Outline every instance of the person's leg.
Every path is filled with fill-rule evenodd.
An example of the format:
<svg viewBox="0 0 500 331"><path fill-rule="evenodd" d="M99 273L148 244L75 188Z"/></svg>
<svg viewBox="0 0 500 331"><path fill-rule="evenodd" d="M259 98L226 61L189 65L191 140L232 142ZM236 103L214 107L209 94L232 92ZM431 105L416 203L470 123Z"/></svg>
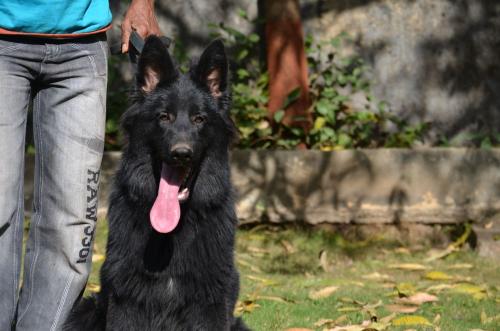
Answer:
<svg viewBox="0 0 500 331"><path fill-rule="evenodd" d="M24 197L23 190L24 160L26 121L30 95L30 82L34 70L33 63L37 56L28 45L0 38L0 330L9 330L13 319L17 303L21 258L23 219L23 205Z"/></svg>
<svg viewBox="0 0 500 331"><path fill-rule="evenodd" d="M34 115L36 158L36 175L34 203L34 215L32 220L25 259L24 280L18 305L17 331L60 330L71 308L85 286L91 265L91 250L93 234L97 217L97 189L104 142L105 109L107 67L106 44L94 37L72 42L55 42L46 44L46 57L43 63L39 87L34 99Z"/></svg>

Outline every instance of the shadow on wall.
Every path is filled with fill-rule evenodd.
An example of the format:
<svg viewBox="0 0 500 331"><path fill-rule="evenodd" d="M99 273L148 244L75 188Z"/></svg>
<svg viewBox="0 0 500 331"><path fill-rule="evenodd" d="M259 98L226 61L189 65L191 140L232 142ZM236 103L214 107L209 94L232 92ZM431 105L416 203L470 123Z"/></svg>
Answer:
<svg viewBox="0 0 500 331"><path fill-rule="evenodd" d="M357 49L374 69L377 95L391 104L394 111L407 120L432 122L433 127L429 140L430 145L440 142L462 145L500 144L500 68L500 63L497 59L500 52L500 2L493 0L364 0L350 1L328 0L304 0L303 18L311 32L318 33L321 26L333 33L342 28L357 35ZM318 25L314 21L324 21Z"/></svg>
<svg viewBox="0 0 500 331"><path fill-rule="evenodd" d="M474 1L454 0L454 10L449 13L443 14L443 19L448 21L453 28L453 33L448 38L430 39L422 43L421 49L424 60L423 71L426 78L425 83L430 84L427 90L438 89L444 90L451 96L462 96L469 101L464 102L465 107L460 115L455 119L451 125L442 127L445 137L453 137L465 129L486 136L491 136L500 133L500 63L498 59L500 52L500 5L499 1L480 0Z"/></svg>
<svg viewBox="0 0 500 331"><path fill-rule="evenodd" d="M238 211L243 222L268 221L272 222L341 223L392 223L396 224L415 223L440 224L490 220L498 216L500 211L500 175L498 171L500 164L500 152L469 149L430 149L416 150L380 149L376 150L352 150L327 153L318 151L300 152L278 151L235 151L232 158L233 180L238 190Z"/></svg>

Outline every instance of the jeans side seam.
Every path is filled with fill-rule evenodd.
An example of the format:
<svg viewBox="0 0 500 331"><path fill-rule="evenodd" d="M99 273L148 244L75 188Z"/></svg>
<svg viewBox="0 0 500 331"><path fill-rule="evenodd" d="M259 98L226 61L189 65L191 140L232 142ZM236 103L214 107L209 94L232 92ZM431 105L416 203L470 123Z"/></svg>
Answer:
<svg viewBox="0 0 500 331"><path fill-rule="evenodd" d="M70 278L68 280L65 286L59 305L55 315L54 320L51 326L50 331L55 331L62 311L62 309L66 301L70 286L74 278L74 274L72 274Z"/></svg>
<svg viewBox="0 0 500 331"><path fill-rule="evenodd" d="M41 138L40 117L40 103L39 96L37 96L36 99L37 106L34 110L34 115L36 112L36 121L33 122L36 128L38 145L37 152L39 156L40 163L39 176L40 184L38 188L37 195L39 202L39 210L36 221L32 224L33 228L29 231L34 230L34 249L33 258L30 265L29 284L30 284L27 302L24 310L19 317L17 323L21 320L27 312L31 304L33 291L34 275L34 271L39 251L38 238L38 226L42 218L43 212L42 196L43 186L43 143Z"/></svg>
<svg viewBox="0 0 500 331"><path fill-rule="evenodd" d="M24 217L19 217L24 214L23 205L24 205L23 201L24 197L23 193L24 189L23 185L24 183L24 178L20 183L18 190L18 200L17 211L14 220L14 233L13 250L14 254L13 269L13 279L14 283L13 290L13 311L11 316L15 315L17 303L17 299L19 276L18 268L19 258L18 254L19 232L19 226L24 223ZM23 156L21 171L24 171L25 164ZM23 145L24 147L25 138L23 140ZM25 133L24 137L27 135Z"/></svg>

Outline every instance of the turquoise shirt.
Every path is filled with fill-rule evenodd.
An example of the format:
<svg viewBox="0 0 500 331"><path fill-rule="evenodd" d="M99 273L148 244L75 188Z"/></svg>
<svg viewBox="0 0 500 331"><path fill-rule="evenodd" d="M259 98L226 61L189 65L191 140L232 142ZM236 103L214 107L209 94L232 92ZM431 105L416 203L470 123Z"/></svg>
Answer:
<svg viewBox="0 0 500 331"><path fill-rule="evenodd" d="M92 32L105 27L111 23L111 14L108 0L0 0L0 28L17 32L55 34L72 34Z"/></svg>

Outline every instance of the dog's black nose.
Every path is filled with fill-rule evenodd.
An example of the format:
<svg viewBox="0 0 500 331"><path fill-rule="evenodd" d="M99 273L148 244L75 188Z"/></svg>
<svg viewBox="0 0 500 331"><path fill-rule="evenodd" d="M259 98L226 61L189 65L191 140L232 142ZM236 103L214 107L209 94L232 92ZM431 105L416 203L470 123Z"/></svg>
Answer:
<svg viewBox="0 0 500 331"><path fill-rule="evenodd" d="M190 162L192 157L193 152L192 149L186 146L177 147L173 146L175 147L171 150L171 154L174 161L180 163L184 164Z"/></svg>

